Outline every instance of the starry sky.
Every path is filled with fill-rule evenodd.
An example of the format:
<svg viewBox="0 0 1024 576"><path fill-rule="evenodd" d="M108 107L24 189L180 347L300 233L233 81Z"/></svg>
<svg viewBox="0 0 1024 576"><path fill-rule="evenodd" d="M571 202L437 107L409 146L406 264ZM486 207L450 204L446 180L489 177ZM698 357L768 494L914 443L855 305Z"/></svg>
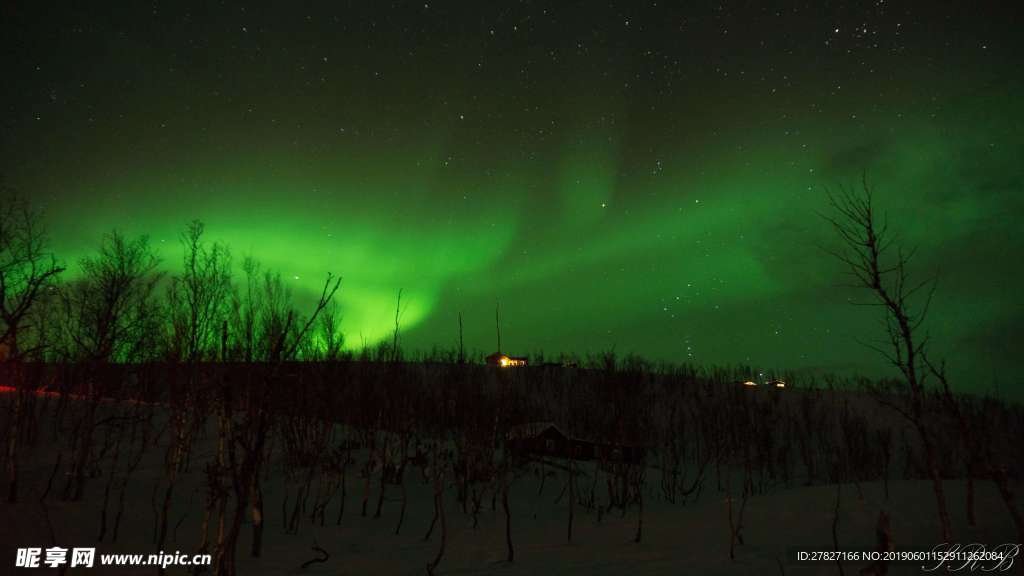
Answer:
<svg viewBox="0 0 1024 576"><path fill-rule="evenodd" d="M228 242L236 261L249 254L285 276L300 302L309 302L329 270L344 276L340 304L348 345L375 344L391 330L397 291L403 289L403 344L408 350L456 346L461 311L468 348L494 349L494 306L500 301L505 352L584 355L612 349L657 360L779 369L894 374L875 353L857 342L881 336L876 311L853 306L841 266L821 249L836 245L823 218L825 190L858 183L865 171L902 243L919 248L912 272L941 278L927 327L962 389L1011 391L1020 383L1012 365L1024 322L1019 295L1024 163L1022 48L1011 7L987 2L486 2L370 2L280 3L271 7L232 2L6 2L3 6L3 101L0 178L44 207L54 249L72 268L110 228L151 237L172 272L180 259L178 234L193 217L206 222L210 238Z"/></svg>

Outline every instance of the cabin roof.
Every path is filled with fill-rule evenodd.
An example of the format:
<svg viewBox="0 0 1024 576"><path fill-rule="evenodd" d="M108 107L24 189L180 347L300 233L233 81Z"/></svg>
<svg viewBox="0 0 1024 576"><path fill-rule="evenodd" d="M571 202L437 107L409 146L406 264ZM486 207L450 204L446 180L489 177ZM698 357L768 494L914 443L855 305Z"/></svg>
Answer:
<svg viewBox="0 0 1024 576"><path fill-rule="evenodd" d="M512 359L522 359L524 360L528 358L524 356L515 356L499 352L495 352L485 357L488 359L495 359L505 357Z"/></svg>
<svg viewBox="0 0 1024 576"><path fill-rule="evenodd" d="M555 423L548 421L541 421L537 422L531 422L510 427L507 433L508 439L517 439L538 437L548 430L553 430L563 437L568 437L559 429Z"/></svg>
<svg viewBox="0 0 1024 576"><path fill-rule="evenodd" d="M627 448L640 448L645 446L644 442L639 442L634 438L627 435L621 435L615 438L601 438L586 436L565 434L554 422L546 421L537 421L511 426L507 432L507 439L513 440L542 437L547 431L552 431L563 438L576 442L580 442L597 445L612 446Z"/></svg>

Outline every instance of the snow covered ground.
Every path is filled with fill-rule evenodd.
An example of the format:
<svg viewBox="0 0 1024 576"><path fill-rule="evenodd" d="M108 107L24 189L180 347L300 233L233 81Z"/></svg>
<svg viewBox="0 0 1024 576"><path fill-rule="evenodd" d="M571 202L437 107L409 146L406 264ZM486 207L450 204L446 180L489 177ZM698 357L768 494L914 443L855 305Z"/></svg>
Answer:
<svg viewBox="0 0 1024 576"><path fill-rule="evenodd" d="M548 478L541 493L537 466L530 466L512 484L510 501L515 562L506 562L505 521L500 502L492 512L489 494L484 497L477 528L457 501L454 487L444 493L449 530L447 549L438 571L442 574L707 574L838 574L838 567L830 562L806 565L793 564L793 547L831 550L836 486L779 487L751 497L744 518L744 544L737 547L735 560L730 560L726 494L717 490L714 472L710 472L700 499L685 504L664 502L656 482L660 474L649 470L642 542L634 543L638 508L608 513L599 521L595 512L576 506L572 543L567 542L568 498L559 495L565 483L564 473ZM415 469L406 474L409 504L400 535L394 534L399 512L398 486L389 486L381 518L374 518L379 483L372 481L368 515L360 516L363 483L354 473L348 478L345 514L337 525L338 496L327 510L324 527L304 519L297 534L285 534L282 505L286 482L274 471L263 486L267 522L262 558L249 558L250 529L245 526L237 548L239 575L315 574L348 575L377 574L423 574L439 548L440 530L436 528L429 542L423 540L433 514L432 489ZM0 574L58 573L49 568L15 569L15 550L20 547L97 547L99 552L152 553L154 516L151 501L154 483L164 472L158 455L144 459L127 492L128 506L118 543L96 542L104 480L92 479L81 503L62 502L50 495L44 507L37 501L57 453L40 444L22 471L26 492L17 504L0 504ZM939 542L933 494L927 481L892 480L887 501L881 482L842 485L837 534L842 547L874 548L878 511L890 513L892 536L897 547L930 548ZM956 541L994 545L1015 540L1011 519L990 482L979 483L977 494L978 527L968 528L964 509L964 482L946 481ZM176 492L168 552L196 549L204 497L196 464ZM72 574L156 574L155 568L97 567L71 570ZM327 561L301 569L300 564L319 555L310 549L316 543L330 554ZM919 566L892 565L889 574L921 574ZM866 563L845 563L844 574L856 574ZM168 574L188 574L184 568L170 568ZM209 440L199 450L211 451ZM587 486L587 476L578 485Z"/></svg>

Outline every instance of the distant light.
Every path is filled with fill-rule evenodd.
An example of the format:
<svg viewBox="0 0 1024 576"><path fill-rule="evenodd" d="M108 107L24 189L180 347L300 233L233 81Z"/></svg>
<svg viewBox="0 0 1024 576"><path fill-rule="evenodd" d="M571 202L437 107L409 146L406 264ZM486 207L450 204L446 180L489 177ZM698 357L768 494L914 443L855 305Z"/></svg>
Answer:
<svg viewBox="0 0 1024 576"><path fill-rule="evenodd" d="M757 384L753 381L748 381L750 380L743 382L743 385L746 386L757 386Z"/></svg>
<svg viewBox="0 0 1024 576"><path fill-rule="evenodd" d="M509 358L503 356L500 360L500 365L503 367L507 367L509 364Z"/></svg>

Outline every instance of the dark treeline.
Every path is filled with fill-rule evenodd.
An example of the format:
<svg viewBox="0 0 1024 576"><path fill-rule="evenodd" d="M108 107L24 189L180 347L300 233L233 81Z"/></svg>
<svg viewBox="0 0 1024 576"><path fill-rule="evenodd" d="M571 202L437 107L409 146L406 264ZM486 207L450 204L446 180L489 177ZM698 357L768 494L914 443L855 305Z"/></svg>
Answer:
<svg viewBox="0 0 1024 576"><path fill-rule="evenodd" d="M186 514L198 519L195 549L213 556L215 574L235 574L237 554L261 557L268 517L292 535L308 524L343 523L346 514L393 518L395 533L418 529L437 544L437 554L423 560L431 574L445 557L450 513L478 516L502 508L508 561L515 561L515 530L510 509L527 478L540 478L538 498L548 481L566 512L566 539L571 541L576 514L635 514L634 541L643 541L644 502L652 498L682 507L710 490L727 496L730 558L743 543L747 500L779 487L882 482L887 492L890 479L966 479L968 522L975 523L973 482L994 481L1020 532L1021 520L1011 486L1022 477L1024 411L996 399L951 394L948 388L909 388L900 382L787 378L786 389L740 386L751 370L652 366L639 359L600 355L581 367L541 366L505 370L463 361L462 352L441 352L417 362L403 361L397 323L391 341L353 355L344 350L336 299L344 293L339 279L328 273L320 296L310 310L300 311L279 275L246 258L236 275L228 247L205 240L202 223L191 223L181 236L183 258L178 272L165 277L149 241L109 232L73 279L63 281L64 266L48 251L38 216L26 202L13 197L4 202L0 222L1 365L3 461L6 500L92 502L97 510L97 541L118 541L129 489L140 481L137 472L153 456L163 472L147 485L154 550L163 550ZM508 449L513 429L530 422L553 422L568 436L601 444L643 447L640 461L570 454L555 459ZM406 525L408 484L426 485L433 495L434 515L427 526ZM267 503L265 483L273 473L287 478L280 505ZM183 489L202 485L202 509L185 511L178 505ZM20 474L26 461L45 473Z"/></svg>
<svg viewBox="0 0 1024 576"><path fill-rule="evenodd" d="M145 455L158 452L165 473L149 489L154 549L162 549L184 515L202 518L195 549L213 554L220 573L232 573L239 543L250 556L262 555L264 526L268 519L297 535L306 524L342 523L346 514L390 518L396 532L424 530L429 538L440 536L438 560L444 555L445 513L476 516L532 494L523 482L539 475L567 511L567 540L578 515L634 514L636 541L642 540L644 499L685 506L706 491L724 494L730 503L731 551L743 544L746 501L777 489L827 484L883 483L887 494L889 481L929 478L927 461L910 425L897 412L880 412L876 395L858 392L853 385L759 389L733 385L737 371L663 373L608 365L604 369L544 367L508 370L473 364L338 361L260 363L5 364L3 380L20 383L18 421L9 394L4 427L21 431L19 450L5 454L5 464L16 464L39 446L59 446L45 455L47 473L30 476L21 497L78 501L99 498L98 541L117 541L126 493ZM986 398L961 397L957 400L985 453L971 455L940 394L927 398L930 434L941 446L938 468L943 479L965 478L970 463L978 479L993 478L980 467L998 467L1012 480L1020 477L1024 415L1018 407ZM569 436L612 444L642 445L647 451L645 461L552 459L506 450L506 438L513 427L533 421L555 421ZM407 483L436 486L437 512L428 526L406 525ZM205 487L202 510L181 510L179 490L198 484ZM275 474L287 477L287 491L267 503L263 483ZM507 524L508 558L514 559L514 533L527 528ZM901 401L895 387L885 401ZM974 522L973 501L964 502Z"/></svg>

